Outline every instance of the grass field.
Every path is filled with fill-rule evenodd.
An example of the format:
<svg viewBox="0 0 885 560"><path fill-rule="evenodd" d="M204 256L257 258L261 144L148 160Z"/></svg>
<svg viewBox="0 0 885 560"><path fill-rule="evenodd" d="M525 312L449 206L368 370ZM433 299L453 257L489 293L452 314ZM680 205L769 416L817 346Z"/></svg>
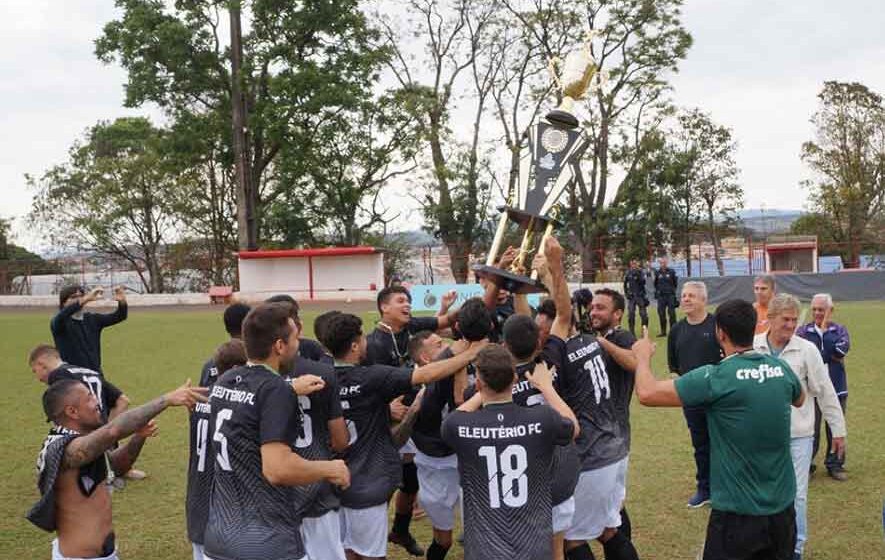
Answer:
<svg viewBox="0 0 885 560"><path fill-rule="evenodd" d="M883 389L885 346L879 326L885 316L885 303L840 304L834 320L847 324L852 336L852 351L847 361L850 391L848 411L848 482L838 483L821 474L812 479L809 494L810 540L805 558L815 560L885 558L882 528L882 509L885 492L885 393ZM25 360L30 347L51 340L48 327L50 311L0 312L0 362L4 391L0 392L0 444L0 472L5 473L0 495L0 559L48 558L51 536L30 525L23 516L38 495L34 482L35 459L47 429L40 407L41 386L30 373ZM642 558L658 560L694 559L703 541L708 510L690 511L684 505L693 488L694 468L687 429L680 410L652 410L640 406L634 401L632 414L633 438L628 489L628 503L636 546ZM202 362L225 337L218 310L144 310L135 308L126 322L105 332L103 361L108 378L125 390L134 403L140 403L180 384L187 376L196 379ZM115 525L120 556L125 559L188 559L191 553L186 535L183 509L187 467L187 421L185 411L172 409L159 418L160 436L147 444L138 465L151 476L114 495ZM414 522L413 530L423 544L429 544L430 528L426 520ZM655 361L663 372L665 347L661 344ZM399 549L391 549L391 558L406 558ZM457 544L448 558L462 558ZM364 313L365 320L374 321L373 313ZM309 325L315 313L308 313L305 318Z"/></svg>

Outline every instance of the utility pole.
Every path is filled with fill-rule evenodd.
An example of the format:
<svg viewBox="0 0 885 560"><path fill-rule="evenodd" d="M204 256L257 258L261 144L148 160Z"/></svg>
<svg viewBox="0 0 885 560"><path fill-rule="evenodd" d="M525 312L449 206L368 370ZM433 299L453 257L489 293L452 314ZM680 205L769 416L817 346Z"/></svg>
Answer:
<svg viewBox="0 0 885 560"><path fill-rule="evenodd" d="M248 143L247 119L245 98L242 91L242 55L241 8L239 0L231 0L229 9L231 36L231 60L232 70L231 77L232 125L237 187L237 204L238 244L240 250L257 250L257 225L255 213L256 197L256 190L253 184Z"/></svg>

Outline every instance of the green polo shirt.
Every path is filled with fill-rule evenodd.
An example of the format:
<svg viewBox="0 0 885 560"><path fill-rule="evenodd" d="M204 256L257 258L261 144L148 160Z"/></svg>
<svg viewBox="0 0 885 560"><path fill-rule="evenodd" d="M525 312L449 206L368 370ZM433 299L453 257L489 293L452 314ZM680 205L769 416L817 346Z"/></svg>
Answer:
<svg viewBox="0 0 885 560"><path fill-rule="evenodd" d="M713 509L747 515L763 516L778 513L787 508L795 499L796 485L790 450L791 403L800 396L802 389L798 378L785 362L774 357L751 352L745 352L727 357L720 364L703 366L687 373L675 381L676 389L684 405L706 407L711 449L711 500Z"/></svg>

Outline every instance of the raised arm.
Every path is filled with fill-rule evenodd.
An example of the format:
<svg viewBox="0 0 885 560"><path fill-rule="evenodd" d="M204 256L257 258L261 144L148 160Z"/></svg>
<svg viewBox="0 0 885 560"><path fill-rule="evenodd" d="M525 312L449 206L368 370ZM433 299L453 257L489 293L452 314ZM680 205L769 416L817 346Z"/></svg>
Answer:
<svg viewBox="0 0 885 560"><path fill-rule="evenodd" d="M173 391L157 398L145 404L122 413L102 427L86 435L74 439L66 448L62 465L63 469L73 469L89 463L106 451L116 442L127 437L142 428L153 418L170 406L186 406L192 409L197 401L206 402L207 388L191 387L189 379L185 384Z"/></svg>
<svg viewBox="0 0 885 560"><path fill-rule="evenodd" d="M66 329L66 321L83 308L83 304L80 300L62 308L52 319L50 323L51 331L54 334L58 334L63 333Z"/></svg>
<svg viewBox="0 0 885 560"><path fill-rule="evenodd" d="M550 291L550 296L554 301L556 309L556 317L551 328L550 334L566 340L571 332L572 316L571 300L562 261L563 250L557 239L551 235L545 239L543 254L537 254L532 266L537 270Z"/></svg>
<svg viewBox="0 0 885 560"><path fill-rule="evenodd" d="M552 407L555 411L572 422L573 426L573 432L572 439L576 438L580 432L580 427L576 417L572 410L563 400L556 391L554 387L552 374L550 370L544 362L537 363L532 373L526 372L525 376L535 388L540 391L548 405Z"/></svg>
<svg viewBox="0 0 885 560"><path fill-rule="evenodd" d="M417 368L413 371L411 380L413 385L428 384L454 374L459 370L466 367L476 356L479 351L488 344L487 340L471 343L467 350L449 359L434 362Z"/></svg>
<svg viewBox="0 0 885 560"><path fill-rule="evenodd" d="M116 475L121 476L128 472L134 465L145 443L147 438L155 436L158 430L157 426L154 420L150 420L147 424L135 433L126 443L110 453L109 457L112 469Z"/></svg>
<svg viewBox="0 0 885 560"><path fill-rule="evenodd" d="M391 434L395 447L399 448L403 446L411 436L413 428L418 416L425 390L423 387L418 393L413 402L409 407L401 421L395 426L391 428Z"/></svg>
<svg viewBox="0 0 885 560"><path fill-rule="evenodd" d="M647 406L681 406L682 402L672 379L660 380L654 377L651 367L651 359L655 351L655 344L650 340L647 327L643 327L643 337L634 344L632 349L637 358L637 365L635 377L635 388L640 403Z"/></svg>
<svg viewBox="0 0 885 560"><path fill-rule="evenodd" d="M632 372L636 371L638 364L636 357L632 349L623 348L611 342L603 336L598 336L597 339L603 348L614 360L618 364L627 371Z"/></svg>
<svg viewBox="0 0 885 560"><path fill-rule="evenodd" d="M114 325L123 321L128 317L128 304L126 300L125 290L120 285L115 289L114 298L118 303L117 308L114 312L107 314L100 314L96 316L98 323L102 328Z"/></svg>

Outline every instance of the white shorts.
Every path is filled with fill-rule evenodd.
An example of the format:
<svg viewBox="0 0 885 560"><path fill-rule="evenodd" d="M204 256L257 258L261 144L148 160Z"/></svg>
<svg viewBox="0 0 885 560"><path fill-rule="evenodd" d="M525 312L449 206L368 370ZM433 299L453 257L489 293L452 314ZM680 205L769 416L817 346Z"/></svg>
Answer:
<svg viewBox="0 0 885 560"><path fill-rule="evenodd" d="M52 560L87 560L83 559L63 556L60 550L58 540L57 538L52 541ZM88 559L89 560L119 560L117 555L116 550L110 555L98 558Z"/></svg>
<svg viewBox="0 0 885 560"><path fill-rule="evenodd" d="M455 508L460 496L459 476L457 465L457 456L437 457L428 456L418 451L415 456L415 461L419 483L418 501L429 517L434 528L440 530L450 531L454 528L455 516Z"/></svg>
<svg viewBox="0 0 885 560"><path fill-rule="evenodd" d="M606 528L615 528L621 525L620 511L626 495L627 457L619 461L598 469L581 472L575 491L575 512L572 526L566 531L565 540L576 541L588 541L600 537Z"/></svg>
<svg viewBox="0 0 885 560"><path fill-rule="evenodd" d="M205 560L204 549L203 545L192 542L193 560Z"/></svg>
<svg viewBox="0 0 885 560"><path fill-rule="evenodd" d="M417 448L411 438L398 450L401 457L407 454L414 454L417 452Z"/></svg>
<svg viewBox="0 0 885 560"><path fill-rule="evenodd" d="M345 555L341 537L341 523L338 511L330 511L320 517L306 517L302 518L301 533L308 560L345 560Z"/></svg>
<svg viewBox="0 0 885 560"><path fill-rule="evenodd" d="M575 512L575 497L571 496L570 498L553 507L552 511L553 515L552 524L554 534L562 533L568 530L572 525Z"/></svg>
<svg viewBox="0 0 885 560"><path fill-rule="evenodd" d="M362 556L371 557L385 557L387 550L388 522L388 507L386 503L367 508L359 509L352 509L344 507L340 508L341 538L344 549L352 551Z"/></svg>

